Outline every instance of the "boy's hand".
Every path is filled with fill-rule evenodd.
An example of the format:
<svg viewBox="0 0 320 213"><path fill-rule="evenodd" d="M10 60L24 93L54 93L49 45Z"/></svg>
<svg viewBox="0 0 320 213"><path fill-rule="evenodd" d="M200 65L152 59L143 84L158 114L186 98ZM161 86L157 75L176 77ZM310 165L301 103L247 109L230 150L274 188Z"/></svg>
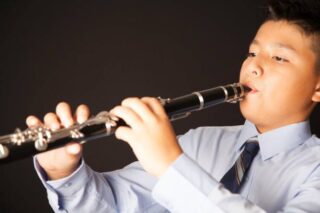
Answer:
<svg viewBox="0 0 320 213"><path fill-rule="evenodd" d="M111 113L118 117L123 119L127 123L129 127L122 126L117 128L115 134L117 138L126 141L130 145L138 159L146 171L153 175L158 177L162 175L166 170L178 157L182 152L182 150L177 141L174 131L163 107L156 98L145 97L141 99L137 98L128 98L122 101L121 107L120 105L111 110Z"/></svg>
<svg viewBox="0 0 320 213"><path fill-rule="evenodd" d="M40 165L44 170L47 174L48 178L52 180L58 179L69 176L71 174L76 170L79 164L82 153L82 147L80 144L71 142L65 146L60 148L36 155L36 157ZM47 113L44 117L44 122L34 116L27 116L26 122L29 128L34 128L40 126L44 126L50 128L51 130L55 130L73 125L76 122L81 123L88 119L89 115L89 108L85 105L79 105L73 117L70 105L64 102L62 102L57 105L56 109L56 113Z"/></svg>

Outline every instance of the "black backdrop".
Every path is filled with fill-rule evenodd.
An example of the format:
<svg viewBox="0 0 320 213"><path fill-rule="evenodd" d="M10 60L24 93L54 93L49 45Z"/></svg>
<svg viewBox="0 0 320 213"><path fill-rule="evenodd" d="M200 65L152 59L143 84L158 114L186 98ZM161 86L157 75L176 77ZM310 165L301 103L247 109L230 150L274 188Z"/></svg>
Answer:
<svg viewBox="0 0 320 213"><path fill-rule="evenodd" d="M156 1L108 0L84 1L2 0L0 4L0 119L0 135L11 133L17 127L26 128L24 121L28 114L40 116L55 109L55 105L62 100L70 102L74 106L85 103L91 106L93 114L112 108L124 98L131 96L151 96L174 97L186 94L196 90L204 89L237 81L241 63L247 52L247 47L263 17L264 0L246 0L214 1L210 0L178 1L166 0ZM0 212L51 212L44 189L34 171L31 158L0 166ZM86 161L97 171L107 171L117 169L135 160L130 148L124 143L110 137L86 144L84 152ZM241 124L243 121L237 105L225 104L193 114L191 117L174 122L175 131L180 134L190 128L205 125L224 125ZM318 109L312 117L312 126L314 133L319 132L317 117Z"/></svg>

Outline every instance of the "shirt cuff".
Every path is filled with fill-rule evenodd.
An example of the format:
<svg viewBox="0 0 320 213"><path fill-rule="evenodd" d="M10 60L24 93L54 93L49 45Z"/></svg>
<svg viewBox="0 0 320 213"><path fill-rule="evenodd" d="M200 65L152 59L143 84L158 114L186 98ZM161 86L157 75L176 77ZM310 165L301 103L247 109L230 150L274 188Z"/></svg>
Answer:
<svg viewBox="0 0 320 213"><path fill-rule="evenodd" d="M222 212L209 198L210 193L215 189L219 187L220 184L204 170L193 160L183 153L168 169L159 179L152 191L153 198L159 203L172 211L185 212L209 212L211 211Z"/></svg>
<svg viewBox="0 0 320 213"><path fill-rule="evenodd" d="M56 180L47 180L47 176L45 172L40 165L37 160L35 156L34 159L34 166L37 173L41 181L49 193L48 196L50 196L51 192L55 194L59 194L59 196L67 197L70 196L75 193L82 188L83 188L84 184L88 182L92 176L93 175L93 171L85 164L83 158L79 167L70 175L66 177Z"/></svg>

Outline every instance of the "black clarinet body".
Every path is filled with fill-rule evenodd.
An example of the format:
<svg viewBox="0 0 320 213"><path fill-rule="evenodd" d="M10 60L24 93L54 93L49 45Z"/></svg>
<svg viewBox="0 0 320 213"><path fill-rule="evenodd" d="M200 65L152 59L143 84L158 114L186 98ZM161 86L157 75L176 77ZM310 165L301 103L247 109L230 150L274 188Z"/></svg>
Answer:
<svg viewBox="0 0 320 213"><path fill-rule="evenodd" d="M107 111L103 111L81 124L77 124L68 128L61 129L54 131L41 127L31 129L27 129L23 131L18 130L14 133L0 137L0 164L10 162L60 147L72 141L73 142L84 143L99 138L108 136L113 134L118 126L126 125L124 121L115 117ZM228 85L217 87L192 93L172 99L165 99L159 98L168 116L171 121L186 117L195 111L197 111L223 103L235 103L242 100L245 95L251 90L247 87L238 83Z"/></svg>

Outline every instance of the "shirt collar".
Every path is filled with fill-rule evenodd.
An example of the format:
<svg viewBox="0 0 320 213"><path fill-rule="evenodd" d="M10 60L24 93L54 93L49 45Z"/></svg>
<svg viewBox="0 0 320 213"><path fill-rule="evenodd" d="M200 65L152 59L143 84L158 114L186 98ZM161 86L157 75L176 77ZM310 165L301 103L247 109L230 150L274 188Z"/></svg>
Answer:
<svg viewBox="0 0 320 213"><path fill-rule="evenodd" d="M259 133L254 124L247 120L246 120L236 144L236 150L240 150L246 141L250 138L256 136L258 137L261 155L263 160L266 160L280 153L291 149L301 144L311 137L311 134L309 120L281 127L267 132L262 134Z"/></svg>

